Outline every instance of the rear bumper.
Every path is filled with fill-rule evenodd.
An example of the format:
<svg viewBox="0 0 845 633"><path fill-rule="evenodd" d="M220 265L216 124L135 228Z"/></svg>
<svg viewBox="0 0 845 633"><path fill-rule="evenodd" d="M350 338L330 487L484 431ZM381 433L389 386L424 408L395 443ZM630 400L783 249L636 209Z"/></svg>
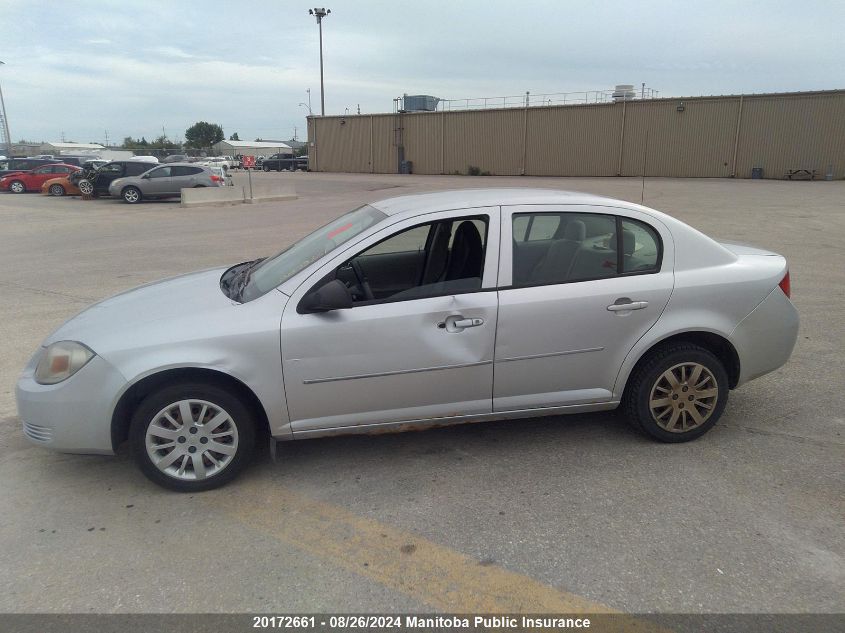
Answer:
<svg viewBox="0 0 845 633"><path fill-rule="evenodd" d="M111 423L112 405L116 396L125 385L126 380L113 366L98 356L96 356L79 371L64 382L53 385L41 385L34 380L34 361L25 369L16 386L16 397L19 416L22 421L24 434L32 443L62 452L90 454L113 454L111 438Z"/></svg>
<svg viewBox="0 0 845 633"><path fill-rule="evenodd" d="M778 286L745 318L737 325L731 336L740 358L740 374L738 385L775 370L784 365L790 357L797 339L799 324L799 316L795 307Z"/></svg>

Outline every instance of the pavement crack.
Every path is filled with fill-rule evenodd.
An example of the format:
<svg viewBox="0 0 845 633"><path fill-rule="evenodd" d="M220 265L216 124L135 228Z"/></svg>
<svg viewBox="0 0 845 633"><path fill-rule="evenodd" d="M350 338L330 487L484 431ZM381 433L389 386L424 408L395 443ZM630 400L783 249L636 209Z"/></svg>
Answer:
<svg viewBox="0 0 845 633"><path fill-rule="evenodd" d="M724 424L719 425L728 428L735 428L751 434L755 434L768 436L779 437L798 443L814 444L814 445L827 447L830 446L841 446L845 447L845 443L828 440L819 440L791 434L776 431L772 431L738 425Z"/></svg>
<svg viewBox="0 0 845 633"><path fill-rule="evenodd" d="M24 285L6 281L0 281L0 286L4 287L13 288L46 296L56 296L82 303L91 303L99 300L98 299L87 297L81 297L67 293L30 287Z"/></svg>

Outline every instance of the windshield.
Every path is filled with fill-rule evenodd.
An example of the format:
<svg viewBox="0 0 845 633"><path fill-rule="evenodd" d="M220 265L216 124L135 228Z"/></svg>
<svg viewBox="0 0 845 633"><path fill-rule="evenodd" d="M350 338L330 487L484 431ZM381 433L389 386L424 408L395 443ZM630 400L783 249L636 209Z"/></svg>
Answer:
<svg viewBox="0 0 845 633"><path fill-rule="evenodd" d="M279 286L309 265L388 216L368 204L345 214L295 243L275 256L266 259L249 272L249 280L241 294L241 300L245 302L256 298Z"/></svg>

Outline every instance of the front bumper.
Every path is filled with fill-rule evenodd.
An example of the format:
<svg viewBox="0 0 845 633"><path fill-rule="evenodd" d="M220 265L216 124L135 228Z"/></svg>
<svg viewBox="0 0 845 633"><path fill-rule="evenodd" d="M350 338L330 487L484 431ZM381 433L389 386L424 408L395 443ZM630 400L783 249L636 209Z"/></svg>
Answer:
<svg viewBox="0 0 845 633"><path fill-rule="evenodd" d="M41 385L33 379L38 354L30 362L19 379L16 388L16 397L19 416L22 421L24 433L32 443L62 452L92 454L113 454L111 435L111 418L115 402L128 381L113 366L99 356L93 358L75 374L63 382L53 385Z"/></svg>

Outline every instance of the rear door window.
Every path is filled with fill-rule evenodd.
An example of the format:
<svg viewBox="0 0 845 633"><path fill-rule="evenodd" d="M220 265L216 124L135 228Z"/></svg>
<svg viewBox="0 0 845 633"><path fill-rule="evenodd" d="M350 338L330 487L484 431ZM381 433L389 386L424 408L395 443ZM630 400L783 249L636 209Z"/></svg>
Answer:
<svg viewBox="0 0 845 633"><path fill-rule="evenodd" d="M171 177L186 176L190 176L199 174L203 171L202 168L197 167L183 166L171 166Z"/></svg>
<svg viewBox="0 0 845 633"><path fill-rule="evenodd" d="M512 221L514 242L512 266L514 286L527 286L555 284L611 277L617 274L618 257L616 251L616 221L614 216L601 214L545 213L515 214Z"/></svg>

